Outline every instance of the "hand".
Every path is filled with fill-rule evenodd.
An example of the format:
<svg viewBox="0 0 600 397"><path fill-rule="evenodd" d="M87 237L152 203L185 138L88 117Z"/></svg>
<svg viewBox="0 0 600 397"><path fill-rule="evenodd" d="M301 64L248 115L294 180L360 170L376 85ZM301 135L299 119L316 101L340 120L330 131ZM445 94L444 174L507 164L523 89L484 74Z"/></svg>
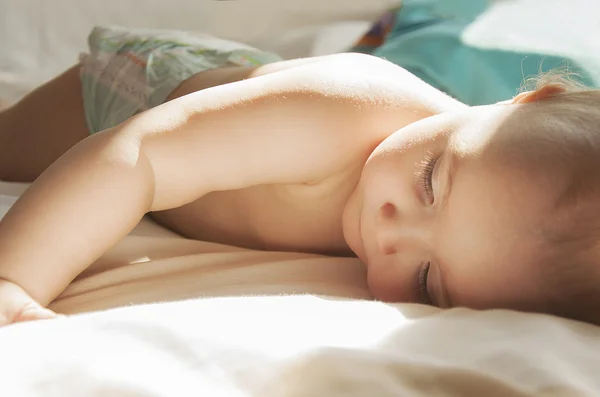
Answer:
<svg viewBox="0 0 600 397"><path fill-rule="evenodd" d="M19 322L54 318L58 315L50 310L43 307L37 302L25 291L18 285L6 280L0 279L0 327Z"/></svg>

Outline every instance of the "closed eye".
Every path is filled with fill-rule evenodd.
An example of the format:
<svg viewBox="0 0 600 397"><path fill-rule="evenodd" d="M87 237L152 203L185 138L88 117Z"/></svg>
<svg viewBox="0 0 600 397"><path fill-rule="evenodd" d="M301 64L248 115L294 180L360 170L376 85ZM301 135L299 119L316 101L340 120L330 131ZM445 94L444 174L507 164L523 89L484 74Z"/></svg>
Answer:
<svg viewBox="0 0 600 397"><path fill-rule="evenodd" d="M436 166L441 156L441 154L434 155L430 153L418 164L415 173L415 178L424 202L430 205L434 203L435 199L433 184L433 177Z"/></svg>
<svg viewBox="0 0 600 397"><path fill-rule="evenodd" d="M432 305L433 303L427 287L429 270L431 265L430 262L425 262L420 268L418 275L417 286L418 284L419 298L419 302L428 305Z"/></svg>

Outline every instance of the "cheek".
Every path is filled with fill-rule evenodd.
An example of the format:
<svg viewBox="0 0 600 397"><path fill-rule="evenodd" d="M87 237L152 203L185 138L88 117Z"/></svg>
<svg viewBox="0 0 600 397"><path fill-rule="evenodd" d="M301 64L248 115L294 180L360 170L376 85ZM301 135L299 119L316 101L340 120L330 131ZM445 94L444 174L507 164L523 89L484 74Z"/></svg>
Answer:
<svg viewBox="0 0 600 397"><path fill-rule="evenodd" d="M522 299L524 292L528 294L527 283L531 279L530 266L533 253L537 251L538 245L529 232L539 221L542 213L535 202L526 199L527 187L507 182L501 172L489 173L481 166L474 169L460 168L453 183L452 194L440 223L438 247L444 259L443 279L445 284L451 289L450 294L453 298L454 304L480 309L498 307L509 307L515 299Z"/></svg>
<svg viewBox="0 0 600 397"><path fill-rule="evenodd" d="M443 283L453 290L450 294L456 303L464 304L481 299L487 290L496 289L495 280L509 269L503 265L510 261L510 252L516 246L511 232L512 228L499 213L492 212L493 207L488 207L486 201L479 201L474 197L467 201L462 200L459 204L448 210L448 216L440 225L437 246L442 275Z"/></svg>

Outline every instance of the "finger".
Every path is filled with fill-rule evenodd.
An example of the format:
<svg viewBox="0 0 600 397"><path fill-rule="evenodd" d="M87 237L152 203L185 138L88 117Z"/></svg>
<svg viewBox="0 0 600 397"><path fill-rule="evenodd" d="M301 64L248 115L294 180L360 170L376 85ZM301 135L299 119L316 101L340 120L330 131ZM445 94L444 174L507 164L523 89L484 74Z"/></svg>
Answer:
<svg viewBox="0 0 600 397"><path fill-rule="evenodd" d="M12 323L12 318L2 313L0 313L0 327L2 327L8 325Z"/></svg>
<svg viewBox="0 0 600 397"><path fill-rule="evenodd" d="M33 304L28 305L15 316L14 322L21 322L38 320L51 319L57 317L56 313L46 308L44 308L35 303L31 303Z"/></svg>

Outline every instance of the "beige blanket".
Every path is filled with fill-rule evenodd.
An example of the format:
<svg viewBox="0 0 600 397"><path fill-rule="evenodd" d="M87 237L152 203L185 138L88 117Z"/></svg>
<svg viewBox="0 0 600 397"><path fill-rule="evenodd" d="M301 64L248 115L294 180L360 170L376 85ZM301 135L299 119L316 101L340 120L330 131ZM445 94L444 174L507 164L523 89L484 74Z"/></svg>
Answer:
<svg viewBox="0 0 600 397"><path fill-rule="evenodd" d="M440 310L420 305L388 305L367 300L363 266L354 260L300 254L259 252L182 239L145 219L133 232L80 277L51 305L56 310L68 314L127 306L123 308L67 317L63 319L15 325L0 329L0 396L9 396L315 396L580 396L600 395L600 328L547 316L501 311ZM0 183L0 210L9 206L25 186ZM172 302L137 305L156 301Z"/></svg>

